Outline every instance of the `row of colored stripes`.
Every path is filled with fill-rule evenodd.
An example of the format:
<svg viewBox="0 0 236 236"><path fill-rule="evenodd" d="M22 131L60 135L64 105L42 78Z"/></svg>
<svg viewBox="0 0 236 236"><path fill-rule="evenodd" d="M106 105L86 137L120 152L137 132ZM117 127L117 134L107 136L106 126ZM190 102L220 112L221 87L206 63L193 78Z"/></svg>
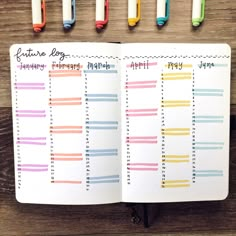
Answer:
<svg viewBox="0 0 236 236"><path fill-rule="evenodd" d="M136 171L157 171L158 169L158 163L128 163L127 165L127 169L129 170ZM28 172L44 172L48 171L48 164L18 164L17 166L17 170L19 171ZM223 171L221 170L195 170L193 171L193 175L197 177L206 177L213 176L211 177L218 176L223 176ZM52 155L54 156L50 159L64 161L64 159L67 161L72 161L71 158L58 158L58 160L55 156L54 158L55 154ZM120 177L116 175L117 176L108 176L105 178L110 179L116 179ZM73 158L73 161L83 160L81 158ZM93 177L95 180L95 178L100 179L105 179L104 175L103 177ZM167 185L168 181L167 181L166 181L162 183ZM68 157L68 154L62 154L63 156L67 155ZM78 154L74 154L72 155L76 155ZM92 177L90 177L91 181ZM175 182L177 182L176 179ZM60 153L59 156L61 155Z"/></svg>
<svg viewBox="0 0 236 236"><path fill-rule="evenodd" d="M131 117L151 116L157 116L157 108L152 108L154 109L130 109L126 110L126 116ZM16 110L16 116L19 117L40 118L38 117L45 118L46 116L46 111L44 110ZM193 116L193 122L198 123L223 123L224 116ZM86 122L86 124L114 124L118 125L118 122L112 121L88 121L90 122ZM53 105L79 105L79 103L70 103L64 102L66 103L57 103Z"/></svg>
<svg viewBox="0 0 236 236"><path fill-rule="evenodd" d="M47 172L48 170L48 165L46 164L18 164L17 166L17 170L21 172ZM88 177L86 182L90 184L94 184L109 183L118 183L119 181L119 175L110 175L106 176L100 176ZM51 183L71 184L81 184L82 182L83 181L73 180L52 180Z"/></svg>
<svg viewBox="0 0 236 236"><path fill-rule="evenodd" d="M130 144L156 144L157 142L157 136L130 136L126 138L126 142ZM206 150L223 149L224 143L225 142L193 142L193 149L198 150ZM46 145L46 137L18 137L17 140L16 144L20 144L39 145ZM97 155L105 155L105 153L109 153L108 156L109 154L116 155L117 153L117 149L90 149L92 150L87 150L87 155L92 156L96 154ZM51 130L52 133L81 133L80 126L77 126L80 128L76 129L72 129L71 127L67 127L59 128L57 127ZM172 156L165 155L165 159L168 158L166 157L171 158ZM180 154L179 158L183 157ZM179 157L177 156L173 156L174 157ZM100 153L102 154L97 154Z"/></svg>
<svg viewBox="0 0 236 236"><path fill-rule="evenodd" d="M190 181L188 180L163 180L161 183L161 187L164 188L175 188L186 187L190 187ZM223 175L223 171L221 170L195 170L193 175L197 177L222 177Z"/></svg>
<svg viewBox="0 0 236 236"><path fill-rule="evenodd" d="M89 102L117 102L118 100L118 95L116 94L85 94L86 98L85 100ZM138 81L136 82L126 82L126 89L130 89L149 88L156 88L156 81ZM222 89L193 89L193 95L196 96L223 96L224 90ZM45 88L45 84L43 83L15 83L15 89L20 90L44 90ZM52 102L63 101L79 101L82 99L80 98L52 98L48 104L53 105ZM189 101L178 101L173 103L179 104L184 103L185 105L189 105ZM171 102L167 102L163 101L163 106L164 104L167 108L169 103L170 106ZM65 104L66 105L82 105L80 104ZM63 104L59 104L59 105L63 105Z"/></svg>
<svg viewBox="0 0 236 236"><path fill-rule="evenodd" d="M104 102L108 101L111 102L117 102L118 100L118 95L116 94L86 94L86 101L95 102L95 101ZM149 88L156 88L156 81L135 81L133 82L126 82L126 89L130 89ZM197 88L192 90L194 96L223 96L224 90L222 89L197 89ZM15 83L15 89L20 90L44 90L45 88L45 84L43 83ZM61 99L63 100L68 99L66 98L54 98L57 99ZM69 99L71 99L71 98L67 98ZM77 97L76 100L78 99Z"/></svg>
<svg viewBox="0 0 236 236"><path fill-rule="evenodd" d="M61 78L66 77L81 77L82 73L82 71L80 70L53 70L49 71L49 77L53 78L57 78L57 77ZM83 72L87 74L92 73L96 73L103 74L101 73L108 74L117 74L118 72L119 71L112 69L114 70L108 69L107 70L101 69L95 69L93 70L84 70ZM115 68L115 65L109 65L110 68ZM82 68L82 67L83 66L79 67Z"/></svg>

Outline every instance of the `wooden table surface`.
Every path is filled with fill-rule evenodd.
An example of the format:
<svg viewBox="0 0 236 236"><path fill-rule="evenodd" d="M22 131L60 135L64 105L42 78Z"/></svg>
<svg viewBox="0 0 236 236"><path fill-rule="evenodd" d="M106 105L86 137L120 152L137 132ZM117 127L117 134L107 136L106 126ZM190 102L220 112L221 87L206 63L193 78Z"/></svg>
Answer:
<svg viewBox="0 0 236 236"><path fill-rule="evenodd" d="M167 25L159 31L155 25L156 9L156 0L148 0L142 1L142 18L140 24L131 32L127 26L127 0L110 1L110 20L106 30L99 34L95 30L94 24L95 0L78 0L76 5L77 11L77 19L76 24L72 31L65 33L62 28L62 9L60 0L46 0L47 8L47 25L45 31L39 34L33 34L31 20L31 0L1 0L0 5L0 235L77 235L82 234L135 235L163 233L174 233L181 236L185 233L193 235L223 235L236 235L236 135L235 126L233 122L231 128L230 179L230 192L226 201L212 202L149 204L151 227L145 230L142 225L135 225L130 222L130 210L123 204L88 206L63 206L41 205L20 204L15 201L12 129L10 80L9 55L9 46L15 43L60 42L67 41L132 42L141 42L216 43L228 43L232 49L232 68L231 115L236 115L236 0L206 0L206 15L204 24L198 30L193 30L191 26L191 0L179 0L171 1L170 8L170 19ZM232 121L236 120L232 116Z"/></svg>

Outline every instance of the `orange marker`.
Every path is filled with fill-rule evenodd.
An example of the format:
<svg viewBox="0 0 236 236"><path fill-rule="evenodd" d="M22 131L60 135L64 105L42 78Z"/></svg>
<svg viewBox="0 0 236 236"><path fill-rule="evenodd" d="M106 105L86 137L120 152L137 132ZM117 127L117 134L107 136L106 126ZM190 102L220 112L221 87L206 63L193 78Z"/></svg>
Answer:
<svg viewBox="0 0 236 236"><path fill-rule="evenodd" d="M44 27L45 27L46 23L46 17L45 4L45 0L32 0L32 12L33 30L36 32L41 32Z"/></svg>

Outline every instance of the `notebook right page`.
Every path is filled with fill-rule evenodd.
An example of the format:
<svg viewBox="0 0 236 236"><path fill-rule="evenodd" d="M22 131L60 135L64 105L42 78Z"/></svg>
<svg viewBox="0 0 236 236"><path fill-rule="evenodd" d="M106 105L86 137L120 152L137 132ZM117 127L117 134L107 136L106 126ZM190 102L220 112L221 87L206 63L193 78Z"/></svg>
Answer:
<svg viewBox="0 0 236 236"><path fill-rule="evenodd" d="M188 201L223 200L228 194L229 158L229 126L230 104L230 83L231 51L229 46L225 44L123 44L122 49L122 81L121 85L122 109L122 168L123 202L169 202Z"/></svg>

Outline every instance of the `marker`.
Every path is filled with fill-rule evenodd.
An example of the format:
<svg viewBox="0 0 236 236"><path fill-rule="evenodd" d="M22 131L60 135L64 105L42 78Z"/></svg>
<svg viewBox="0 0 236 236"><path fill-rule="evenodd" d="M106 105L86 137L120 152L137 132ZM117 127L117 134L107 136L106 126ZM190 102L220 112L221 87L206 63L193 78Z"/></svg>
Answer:
<svg viewBox="0 0 236 236"><path fill-rule="evenodd" d="M104 26L108 23L109 13L109 0L96 0L96 29L99 30L103 28L104 28Z"/></svg>
<svg viewBox="0 0 236 236"><path fill-rule="evenodd" d="M140 4L141 6L141 0L128 0L128 25L132 27L136 25L139 21L141 17L141 9Z"/></svg>
<svg viewBox="0 0 236 236"><path fill-rule="evenodd" d="M63 0L63 23L64 29L68 30L69 29L70 29L75 22L76 18L75 9L76 9L75 4L75 0Z"/></svg>
<svg viewBox="0 0 236 236"><path fill-rule="evenodd" d="M162 26L166 23L169 18L169 2L170 4L169 0L157 0L157 17L156 22L158 26Z"/></svg>
<svg viewBox="0 0 236 236"><path fill-rule="evenodd" d="M46 17L45 4L45 0L32 0L32 16L33 30L36 32L41 32L44 27L45 27L46 23Z"/></svg>
<svg viewBox="0 0 236 236"><path fill-rule="evenodd" d="M205 10L205 0L193 0L192 9L192 25L195 27L199 26L203 21L204 20Z"/></svg>

